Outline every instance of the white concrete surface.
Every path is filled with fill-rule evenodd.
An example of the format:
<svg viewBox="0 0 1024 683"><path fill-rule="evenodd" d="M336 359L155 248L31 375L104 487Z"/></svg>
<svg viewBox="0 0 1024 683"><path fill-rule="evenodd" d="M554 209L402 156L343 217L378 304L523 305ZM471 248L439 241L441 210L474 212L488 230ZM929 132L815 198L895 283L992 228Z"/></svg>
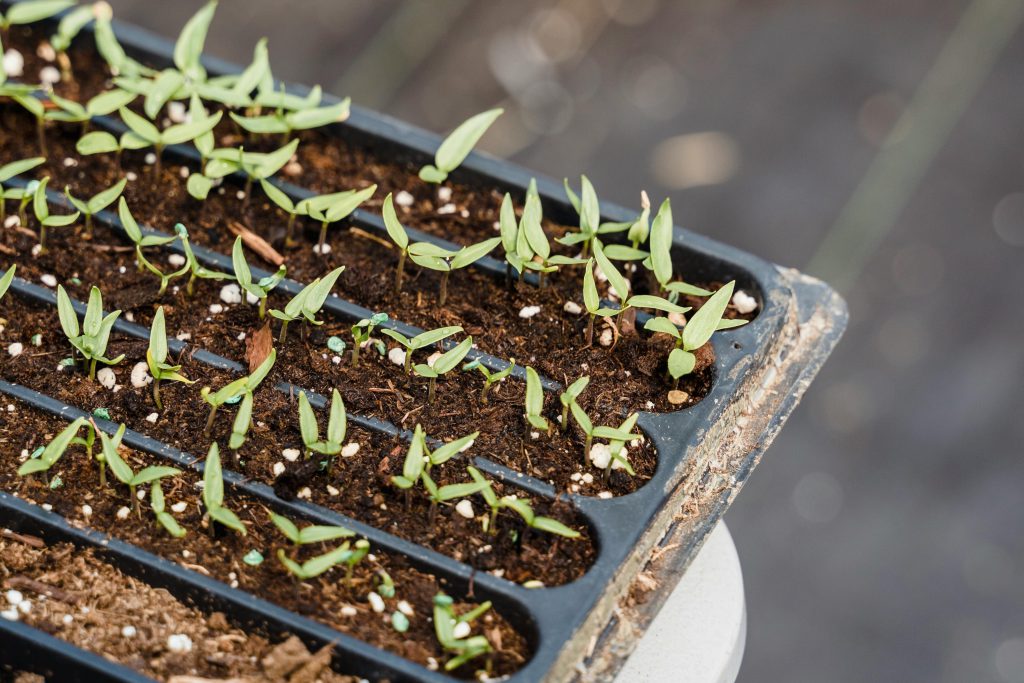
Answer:
<svg viewBox="0 0 1024 683"><path fill-rule="evenodd" d="M707 539L704 546L676 587L616 679L617 683L733 683L738 675L746 642L746 613L742 573L734 542L725 524L720 522Z"/></svg>

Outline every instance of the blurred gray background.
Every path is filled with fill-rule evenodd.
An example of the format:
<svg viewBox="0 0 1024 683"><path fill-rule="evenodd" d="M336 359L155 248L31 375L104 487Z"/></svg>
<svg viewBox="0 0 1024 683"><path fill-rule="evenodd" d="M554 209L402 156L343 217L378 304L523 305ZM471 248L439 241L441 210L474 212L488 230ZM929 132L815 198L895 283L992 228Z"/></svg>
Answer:
<svg viewBox="0 0 1024 683"><path fill-rule="evenodd" d="M275 76L310 83L434 130L446 131L469 115L497 104L508 110L482 146L554 177L587 173L603 197L635 207L641 188L657 199L671 195L677 223L787 265L805 268L839 285L851 305L847 335L727 517L744 565L750 624L742 681L1024 681L1024 267L1024 110L1022 0L747 0L585 0L494 2L459 0L222 0L207 49L218 56L244 62L258 37L269 36ZM172 37L201 1L111 0L118 16Z"/></svg>

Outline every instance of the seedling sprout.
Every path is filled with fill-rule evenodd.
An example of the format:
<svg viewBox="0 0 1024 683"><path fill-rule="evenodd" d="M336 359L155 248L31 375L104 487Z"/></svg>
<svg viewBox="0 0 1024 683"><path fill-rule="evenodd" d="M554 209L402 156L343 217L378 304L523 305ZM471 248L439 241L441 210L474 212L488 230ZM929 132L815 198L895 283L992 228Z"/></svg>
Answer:
<svg viewBox="0 0 1024 683"><path fill-rule="evenodd" d="M381 312L373 314L370 318L361 320L354 325L351 329L354 341L352 355L352 367L358 367L360 350L364 344L369 342L374 329L379 325L387 321L389 316L385 313Z"/></svg>
<svg viewBox="0 0 1024 683"><path fill-rule="evenodd" d="M474 115L458 126L438 147L433 165L428 164L420 169L419 176L422 181L433 183L442 183L450 173L462 163L479 140L496 119L503 113L503 109L497 108Z"/></svg>
<svg viewBox="0 0 1024 683"><path fill-rule="evenodd" d="M120 455L119 451L126 428L126 424L121 424L113 436L109 436L96 427L101 443L103 461L117 480L128 486L133 509L137 515L141 515L136 492L137 487L168 477L176 476L181 473L179 469L166 466L149 466L136 473L125 461Z"/></svg>
<svg viewBox="0 0 1024 683"><path fill-rule="evenodd" d="M462 326L449 326L423 332L410 339L399 332L389 329L381 329L382 333L399 343L406 350L404 365L405 374L410 374L413 353L418 350L435 344L455 334L463 331Z"/></svg>
<svg viewBox="0 0 1024 683"><path fill-rule="evenodd" d="M547 432L551 429L547 419L542 416L544 397L542 385L538 373L532 367L526 366L526 386L524 402L525 406L525 415L528 425L528 432L530 427Z"/></svg>
<svg viewBox="0 0 1024 683"><path fill-rule="evenodd" d="M484 365L478 358L463 366L464 371L478 370L484 377L484 386L481 390L479 400L483 405L488 403L488 393L492 385L502 381L512 373L516 365L513 357L507 366L501 370L493 372Z"/></svg>
<svg viewBox="0 0 1024 683"><path fill-rule="evenodd" d="M244 536L247 532L245 526L234 512L224 506L224 489L223 476L218 446L215 441L210 447L204 466L203 502L209 519L211 536L214 532L213 526L216 521Z"/></svg>
<svg viewBox="0 0 1024 683"><path fill-rule="evenodd" d="M308 401L305 392L300 392L298 403L300 430L306 450L306 459L314 452L328 457L328 474L330 474L333 464L334 457L341 452L347 429L347 416L345 406L338 389L333 389L331 400L327 427L324 439L320 440L319 429L316 415Z"/></svg>
<svg viewBox="0 0 1024 683"><path fill-rule="evenodd" d="M8 163L0 166L0 224L6 220L6 200L22 200L25 195L31 193L22 188L4 188L4 183L16 176L38 167L46 161L45 157L33 157Z"/></svg>
<svg viewBox="0 0 1024 683"><path fill-rule="evenodd" d="M68 200L85 218L85 231L87 236L92 236L92 220L94 215L106 208L120 197L127 183L127 179L123 179L110 187L85 200L79 199L73 196L69 186L65 186L65 194Z"/></svg>
<svg viewBox="0 0 1024 683"><path fill-rule="evenodd" d="M0 277L0 300L2 300L14 278L17 266L17 264L12 264L6 271L2 277Z"/></svg>
<svg viewBox="0 0 1024 683"><path fill-rule="evenodd" d="M189 385L196 382L180 374L181 365L172 365L167 363L168 349L165 327L164 309L161 305L155 313L150 330L149 345L146 356L147 365L153 380L152 393L155 405L158 410L163 409L160 393L161 382L166 381L181 382Z"/></svg>
<svg viewBox="0 0 1024 683"><path fill-rule="evenodd" d="M273 317L282 321L279 337L279 342L282 346L285 342L288 323L299 318L303 318L311 324L319 326L323 322L317 320L316 316L322 308L336 281L344 270L344 266L340 266L332 271L322 278L317 278L306 286L287 303L283 310L272 309L268 312Z"/></svg>
<svg viewBox="0 0 1024 683"><path fill-rule="evenodd" d="M356 535L353 531L342 526L310 525L300 529L293 521L286 517L268 510L268 515L275 526L280 530L283 535L297 547L308 544L312 544L330 541L342 538L349 538Z"/></svg>
<svg viewBox="0 0 1024 683"><path fill-rule="evenodd" d="M79 430L86 422L85 418L79 417L59 433L45 446L37 457L33 457L25 461L19 468L17 472L18 476L27 476L39 472L46 472L56 464L73 442Z"/></svg>
<svg viewBox="0 0 1024 683"><path fill-rule="evenodd" d="M469 661L492 651L492 647L486 636L476 635L460 638L455 636L456 628L461 623L470 624L490 609L492 604L489 600L482 603L469 612L459 616L455 611L454 602L450 596L440 593L434 597L433 618L437 640L445 650L456 655L445 663L445 671L452 671Z"/></svg>
<svg viewBox="0 0 1024 683"><path fill-rule="evenodd" d="M97 361L106 365L116 365L124 359L124 353L112 359L105 357L106 350L111 330L120 313L120 309L103 317L101 291L96 287L92 286L85 315L81 327L70 299L63 287L58 284L57 293L57 304L60 323L65 334L71 344L89 363L89 380L95 380Z"/></svg>
<svg viewBox="0 0 1024 683"><path fill-rule="evenodd" d="M697 357L692 353L708 342L715 331L737 327L746 324L747 320L729 320L722 317L729 303L736 281L731 281L716 292L692 315L681 332L668 318L659 317L650 319L645 325L646 330L671 335L676 341L675 347L668 356L667 372L677 386L681 377L692 372L696 364Z"/></svg>
<svg viewBox="0 0 1024 683"><path fill-rule="evenodd" d="M385 198L382 208L382 217L389 236L399 251L399 259L395 274L395 293L401 292L404 276L404 266L409 253L409 238L407 232L398 219L393 202L392 194L390 192Z"/></svg>
<svg viewBox="0 0 1024 683"><path fill-rule="evenodd" d="M576 403L576 401L589 384L590 376L582 376L576 380L571 384L558 396L563 408L560 422L562 431L567 430L570 406Z"/></svg>
<svg viewBox="0 0 1024 683"><path fill-rule="evenodd" d="M451 272L467 267L484 257L501 242L501 237L495 237L463 248L457 251L451 251L428 242L421 242L411 245L408 249L411 260L418 265L425 268L441 272L442 276L438 302L438 306L444 306L447 299L448 283Z"/></svg>
<svg viewBox="0 0 1024 683"><path fill-rule="evenodd" d="M186 531L178 523L174 517L170 513L166 511L165 500L161 482L160 480L155 480L150 488L150 497L151 507L158 522L172 537L179 538L186 536Z"/></svg>
<svg viewBox="0 0 1024 683"><path fill-rule="evenodd" d="M45 177L35 187L32 197L32 203L35 216L40 226L39 237L40 253L46 253L46 236L48 228L65 227L74 223L78 220L80 214L77 212L65 215L51 215L46 194L46 188L50 177Z"/></svg>
<svg viewBox="0 0 1024 683"><path fill-rule="evenodd" d="M283 263L273 275L262 278L257 281L253 281L252 274L244 254L242 237L238 236L235 241L232 251L232 262L236 280L241 289L259 300L259 317L262 321L266 314L266 303L268 294L283 280L286 272L286 267Z"/></svg>
<svg viewBox="0 0 1024 683"><path fill-rule="evenodd" d="M472 337L468 337L457 345L442 354L431 364L417 364L413 367L415 374L429 379L428 404L433 404L435 395L436 380L457 367L471 349L473 344Z"/></svg>
<svg viewBox="0 0 1024 683"><path fill-rule="evenodd" d="M258 386L269 373L276 360L276 349L272 349L269 355L252 374L235 380L215 392L209 387L204 387L200 393L205 402L212 406L203 435L208 436L212 428L217 409L226 403L231 403L241 400L245 393L254 393Z"/></svg>

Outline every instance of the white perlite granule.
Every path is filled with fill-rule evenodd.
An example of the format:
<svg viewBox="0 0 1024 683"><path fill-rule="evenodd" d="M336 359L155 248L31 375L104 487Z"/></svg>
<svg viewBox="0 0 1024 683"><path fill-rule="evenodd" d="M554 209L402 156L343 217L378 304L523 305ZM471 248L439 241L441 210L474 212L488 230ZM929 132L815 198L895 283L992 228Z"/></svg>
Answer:
<svg viewBox="0 0 1024 683"><path fill-rule="evenodd" d="M167 646L170 651L174 653L186 653L191 652L193 645L192 641L188 635L184 634L171 634L167 640Z"/></svg>
<svg viewBox="0 0 1024 683"><path fill-rule="evenodd" d="M756 299L742 290L737 290L734 294L732 300L733 305L740 314L747 314L756 310L758 306Z"/></svg>
<svg viewBox="0 0 1024 683"><path fill-rule="evenodd" d="M110 368L104 367L97 372L96 378L103 387L107 389L113 389L116 384L116 375Z"/></svg>
<svg viewBox="0 0 1024 683"><path fill-rule="evenodd" d="M528 319L534 317L541 311L541 307L536 305L526 306L521 309L518 314L520 318L524 319Z"/></svg>

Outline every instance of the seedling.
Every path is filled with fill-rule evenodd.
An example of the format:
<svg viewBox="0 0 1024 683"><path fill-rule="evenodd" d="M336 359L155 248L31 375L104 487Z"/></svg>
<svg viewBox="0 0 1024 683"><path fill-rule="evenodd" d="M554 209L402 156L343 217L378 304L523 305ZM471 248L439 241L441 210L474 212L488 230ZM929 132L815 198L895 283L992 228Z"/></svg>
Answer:
<svg viewBox="0 0 1024 683"><path fill-rule="evenodd" d="M267 179L279 171L293 156L298 145L298 139L292 142L272 152L266 153L247 152L242 148L218 148L211 151L203 173L190 175L190 181L195 177L195 181L190 182L188 188L194 198L204 200L212 185L212 181L241 171L247 178L244 188L245 202L248 202L251 191L252 182ZM219 118L219 113L212 118Z"/></svg>
<svg viewBox="0 0 1024 683"><path fill-rule="evenodd" d="M435 344L455 334L463 331L462 326L449 326L423 332L410 339L399 332L389 329L381 329L382 333L399 343L405 350L404 372L408 375L411 369L413 353L418 350Z"/></svg>
<svg viewBox="0 0 1024 683"><path fill-rule="evenodd" d="M298 580L302 581L317 577L337 565L344 563L350 559L353 554L347 541L340 546L328 552L310 559L300 564L288 557L284 549L278 549L277 556L282 565Z"/></svg>
<svg viewBox="0 0 1024 683"><path fill-rule="evenodd" d="M646 191L641 191L641 212L636 220L630 226L627 233L627 238L630 242L633 249L639 249L639 246L648 240L650 229L650 201Z"/></svg>
<svg viewBox="0 0 1024 683"><path fill-rule="evenodd" d="M29 0L16 3L10 6L5 14L0 14L0 27L5 37L11 26L30 24L52 17L69 8L74 6L74 0Z"/></svg>
<svg viewBox="0 0 1024 683"><path fill-rule="evenodd" d="M686 295L706 297L712 295L710 291L682 282L671 282L673 275L673 265L671 255L673 232L673 221L670 200L665 198L653 222L650 233L650 257L643 264L650 269L662 293L669 296L673 302L680 295Z"/></svg>
<svg viewBox="0 0 1024 683"><path fill-rule="evenodd" d="M130 128L118 140L108 133L102 132L90 133L79 141L76 147L81 154L89 154L119 152L124 149L138 150L152 147L156 156L154 177L159 179L161 172L162 154L165 147L189 142L212 130L220 120L222 113L218 112L206 119L172 125L161 131L152 122L123 106L119 111L122 121Z"/></svg>
<svg viewBox="0 0 1024 683"><path fill-rule="evenodd" d="M528 501L512 495L501 497L500 502L502 507L510 509L519 514L528 527L567 538L573 539L581 537L579 533L553 518L537 515Z"/></svg>
<svg viewBox="0 0 1024 683"><path fill-rule="evenodd" d="M93 6L95 17L94 34L97 50L107 63L112 74L132 77L152 73L152 70L128 56L118 41L114 33L111 22L112 18L112 11L109 5L103 2L97 2Z"/></svg>
<svg viewBox="0 0 1024 683"><path fill-rule="evenodd" d="M296 524L288 518L268 510L268 515L275 526L280 530L283 535L297 547L304 545L325 542L343 538L349 538L355 536L355 532L342 526L310 525L305 527L300 530Z"/></svg>
<svg viewBox="0 0 1024 683"><path fill-rule="evenodd" d="M158 294L163 294L171 280L188 272L189 264L187 264L177 271L165 273L145 257L143 249L149 247L164 246L173 242L177 238L173 236L143 235L139 226L128 208L125 198L121 197L119 201L118 214L123 229L128 237L135 244L137 266L140 272L145 269L160 279L160 286Z"/></svg>
<svg viewBox="0 0 1024 683"><path fill-rule="evenodd" d="M40 180L35 187L32 197L33 210L40 227L39 236L40 253L47 252L45 240L48 228L55 228L68 226L76 222L81 214L77 212L65 215L51 215L46 195L46 188L50 177Z"/></svg>
<svg viewBox="0 0 1024 683"><path fill-rule="evenodd" d="M239 408L232 423L232 430L229 438L228 447L233 450L237 451L245 442L247 433L252 423L252 416L254 397L252 391L246 391L242 397Z"/></svg>
<svg viewBox="0 0 1024 683"><path fill-rule="evenodd" d="M392 477L391 481L397 487L407 491L417 484L425 474L429 475L431 467L443 464L460 453L471 447L479 433L477 432L444 444L431 451L427 445L426 438L421 426L417 424L403 463L403 473Z"/></svg>
<svg viewBox="0 0 1024 683"><path fill-rule="evenodd" d="M351 585L355 566L370 553L370 544L368 540L364 539L359 539L353 545L351 553L342 560L346 566L346 576L345 581L346 585Z"/></svg>
<svg viewBox="0 0 1024 683"><path fill-rule="evenodd" d="M93 97L84 105L76 101L61 97L55 93L51 93L49 98L59 108L46 111L45 119L69 123L81 123L83 136L88 133L89 124L92 118L102 116L108 116L123 107L127 107L136 97L135 93L119 89L113 89L99 94Z"/></svg>
<svg viewBox="0 0 1024 683"><path fill-rule="evenodd" d="M428 522L431 526L435 522L437 507L441 504L453 500L465 498L482 491L482 485L475 481L446 485L439 487L426 471L421 476L430 503Z"/></svg>
<svg viewBox="0 0 1024 683"><path fill-rule="evenodd" d="M72 441L73 444L80 445L86 449L87 460L91 463L95 457L93 452L98 430L95 425L95 421L91 419L84 424L85 432L85 436L80 436L76 435ZM99 465L100 473L100 483L101 487L106 487L105 468L102 453L96 453L95 459ZM97 409L93 414L94 416L109 420L109 414L99 414L100 410L106 411L102 409Z"/></svg>
<svg viewBox="0 0 1024 683"><path fill-rule="evenodd" d="M91 289L86 311L81 327L70 299L63 287L58 284L57 293L57 302L59 318L63 331L72 345L89 363L89 380L95 380L97 361L106 365L116 365L124 359L124 353L112 359L106 358L105 355L111 329L120 314L119 309L103 317L101 292L95 285Z"/></svg>
<svg viewBox="0 0 1024 683"><path fill-rule="evenodd" d="M354 341L352 355L352 367L358 367L360 348L369 341L375 327L388 320L388 314L381 312L373 315L367 319L363 319L356 323L351 329Z"/></svg>
<svg viewBox="0 0 1024 683"><path fill-rule="evenodd" d="M585 435L584 460L589 461L591 451L594 438L623 441L628 441L636 437L621 429L605 426L594 426L590 418L578 403L572 402L569 407L573 417L578 425ZM628 420L623 424L629 424Z"/></svg>
<svg viewBox="0 0 1024 683"><path fill-rule="evenodd" d="M17 264L12 264L6 271L2 277L0 277L0 300L2 300L14 278L17 266Z"/></svg>
<svg viewBox="0 0 1024 683"><path fill-rule="evenodd" d="M0 166L0 225L6 220L6 200L22 200L26 194L31 195L25 188L6 188L2 185L14 177L39 166L46 161L45 157L34 157L16 161Z"/></svg>
<svg viewBox="0 0 1024 683"><path fill-rule="evenodd" d="M486 601L467 613L459 615L455 612L454 602L450 596L440 593L433 598L433 618L437 640L445 650L456 655L446 662L444 667L446 671L451 671L476 658L492 651L492 647L486 636L476 635L460 638L455 636L456 628L461 623L470 624L489 610L493 603Z"/></svg>
<svg viewBox="0 0 1024 683"><path fill-rule="evenodd" d="M440 145L435 154L435 160L433 165L428 164L421 168L419 172L420 179L426 182L439 184L445 180L449 174L461 164L486 131L503 112L502 108L496 108L472 116L457 127Z"/></svg>
<svg viewBox="0 0 1024 683"><path fill-rule="evenodd" d="M236 280L243 292L250 294L259 300L259 317L262 321L266 314L266 303L268 294L283 280L286 272L286 267L283 263L274 274L253 282L252 274L244 254L242 237L238 236L232 248L232 262Z"/></svg>
<svg viewBox="0 0 1024 683"><path fill-rule="evenodd" d="M62 80L66 82L73 82L73 74L70 61L67 52L73 40L80 32L94 17L93 7L85 5L76 7L68 12L61 18L56 31L50 38L50 44L55 50L57 57L57 61L61 68Z"/></svg>
<svg viewBox="0 0 1024 683"><path fill-rule="evenodd" d="M467 267L484 257L501 242L501 237L495 237L463 248L457 251L450 251L428 242L415 243L408 248L409 255L412 261L421 267L442 272L442 277L438 302L438 306L444 306L447 298L448 283L451 272Z"/></svg>
<svg viewBox="0 0 1024 683"><path fill-rule="evenodd" d="M428 404L433 404L435 395L436 380L454 369L465 357L472 348L472 337L468 337L457 345L437 357L433 364L417 364L413 367L415 374L429 379Z"/></svg>
<svg viewBox="0 0 1024 683"><path fill-rule="evenodd" d="M155 405L158 410L163 410L160 394L160 386L162 381L180 382L191 385L196 382L180 374L181 365L172 365L167 363L168 349L165 327L164 309L161 305L157 310L152 321L146 358L149 371L153 379L152 393Z"/></svg>
<svg viewBox="0 0 1024 683"><path fill-rule="evenodd" d="M628 459L628 452L625 447L626 441L619 439L611 439L609 443L610 458L607 467L604 468L604 481L606 485L613 469L623 469L631 476L635 476L636 474ZM639 413L632 413L620 425L618 430L623 433L632 435L633 430L639 417Z"/></svg>
<svg viewBox="0 0 1024 683"><path fill-rule="evenodd" d="M575 381L570 385L558 396L563 408L560 422L563 433L568 428L568 419L571 405L575 404L579 397L589 384L590 376L582 376Z"/></svg>
<svg viewBox="0 0 1024 683"><path fill-rule="evenodd" d="M496 524L498 515L502 509L511 509L521 516L529 527L568 538L578 538L580 533L551 518L536 515L529 503L514 496L506 496L499 498L488 480L474 467L468 466L467 471L478 486L477 492L481 494L491 511L484 530L493 535L497 530Z"/></svg>
<svg viewBox="0 0 1024 683"><path fill-rule="evenodd" d="M502 381L512 373L515 367L515 359L510 359L509 364L501 370L492 373L478 358L463 366L464 371L478 370L484 377L484 386L480 394L479 401L483 404L488 404L488 399L487 395L491 386Z"/></svg>
<svg viewBox="0 0 1024 683"><path fill-rule="evenodd" d="M472 466L467 466L467 471L471 477L479 486L479 492L490 509L490 514L485 526L484 530L492 535L496 534L497 528L496 524L498 515L502 508L501 501L495 492L490 482L479 470Z"/></svg>
<svg viewBox="0 0 1024 683"><path fill-rule="evenodd" d="M48 156L48 151L45 133L46 113L42 100L35 96L34 92L25 92L16 90L5 92L0 89L0 95L9 97L13 100L35 118L36 122L37 138L37 142L40 154L44 156Z"/></svg>
<svg viewBox="0 0 1024 683"><path fill-rule="evenodd" d="M425 468L425 460L428 456L428 451L422 427L417 423L404 460L402 474L390 477L392 482L396 487L407 491L406 505L408 509L410 500L407 492L419 482Z"/></svg>
<svg viewBox="0 0 1024 683"><path fill-rule="evenodd" d="M86 422L85 418L79 417L54 437L42 450L38 457L33 457L25 461L19 468L17 472L18 476L27 476L39 472L46 472L56 464L73 442L79 430ZM48 482L48 478L44 473L44 480Z"/></svg>
<svg viewBox="0 0 1024 683"><path fill-rule="evenodd" d="M668 356L667 371L677 387L680 378L692 372L696 364L696 356L692 353L708 342L715 331L737 327L746 324L746 320L730 320L722 318L730 300L736 281L731 281L716 292L694 313L681 331L669 319L662 317L652 318L645 325L646 330L671 335L676 341L675 347Z"/></svg>
<svg viewBox="0 0 1024 683"><path fill-rule="evenodd" d="M594 240L594 257L620 302L618 308L595 307L592 311L592 305L597 297L595 284L592 276L584 278L584 301L593 322L593 316L612 317L619 316L619 326L612 328L616 335L613 350L620 334L632 331L635 319L635 309L642 308L658 310L671 313L687 313L691 308L679 306L661 297L653 295L630 295L630 285L606 256L599 241ZM592 339L592 328L590 332Z"/></svg>
<svg viewBox="0 0 1024 683"><path fill-rule="evenodd" d="M309 198L300 202L300 207L312 218L321 222L321 226L315 252L322 256L327 256L326 238L329 225L345 219L374 194L377 186L375 184L361 190L352 190Z"/></svg>
<svg viewBox="0 0 1024 683"><path fill-rule="evenodd" d="M395 293L401 292L404 276L404 266L409 253L409 238L407 232L398 219L397 214L394 208L392 194L388 193L384 201L382 211L383 220L389 236L399 251L399 259L395 275Z"/></svg>
<svg viewBox="0 0 1024 683"><path fill-rule="evenodd" d="M528 432L530 426L539 430L550 432L550 425L547 419L542 416L544 399L543 388L538 373L532 367L526 366L526 386L524 402L525 406L525 415L528 425Z"/></svg>
<svg viewBox="0 0 1024 683"><path fill-rule="evenodd" d="M288 221L286 227L284 245L289 248L296 246L298 243L293 237L295 220L299 217L306 215L305 210L306 205L293 202L291 198L267 179L260 179L260 184L265 194L271 201L288 214Z"/></svg>
<svg viewBox="0 0 1024 683"><path fill-rule="evenodd" d="M293 131L313 129L348 119L350 111L350 98L346 98L337 104L319 107L315 106L294 111L287 111L279 107L273 114L261 116L244 117L231 112L230 116L240 127L250 133L261 135L279 134L286 140L290 138Z"/></svg>
<svg viewBox="0 0 1024 683"><path fill-rule="evenodd" d="M245 526L234 512L224 506L224 489L223 476L218 446L215 441L210 447L204 466L203 502L210 522L210 534L214 534L214 522L217 522L245 536L247 531Z"/></svg>
<svg viewBox="0 0 1024 683"><path fill-rule="evenodd" d="M559 266L585 264L586 260L551 253L551 247L542 225L542 208L535 181L531 180L522 215L517 226L510 197L506 194L499 216L499 226L508 264L518 273L521 281L526 270L532 270L538 272L539 286L543 288L545 275L558 270Z"/></svg>
<svg viewBox="0 0 1024 683"><path fill-rule="evenodd" d="M203 435L208 437L218 408L226 403L233 403L241 400L245 393L254 393L256 389L269 373L273 366L276 359L276 349L272 349L270 353L260 366L250 375L237 379L226 385L216 392L212 392L211 387L204 387L199 394L210 405L211 409Z"/></svg>
<svg viewBox="0 0 1024 683"><path fill-rule="evenodd" d="M112 437L97 429L101 444L103 461L117 480L128 486L133 509L137 515L141 516L136 490L138 486L153 482L168 477L176 476L182 472L178 469L166 466L149 466L136 473L125 461L120 455L119 450L126 428L126 424L121 424Z"/></svg>
<svg viewBox="0 0 1024 683"><path fill-rule="evenodd" d="M192 142L196 149L200 153L201 169L205 170L206 164L209 157L215 148L216 140L212 129L195 137ZM189 118L191 122L206 121L211 118L209 113L204 106L201 99L197 94L193 93L191 96L189 110ZM191 180L192 175L196 175L201 178L205 177L200 174L190 174L189 179Z"/></svg>
<svg viewBox="0 0 1024 683"><path fill-rule="evenodd" d="M334 457L341 451L347 428L347 415L343 400L337 389L333 389L326 432L324 438L320 439L317 418L304 392L300 392L298 402L300 429L303 441L306 448L306 459L314 452L328 457L328 474L330 474L333 464Z"/></svg>
<svg viewBox="0 0 1024 683"><path fill-rule="evenodd" d="M600 223L600 206L594 187L585 174L581 179L581 192L578 196L569 185L568 180L564 180L564 187L571 204L578 213L580 232L568 234L556 241L567 246L582 243L582 256L586 258L598 236L628 230L634 224L614 222ZM636 249L614 245L609 247L611 251L608 258L629 259L642 258L647 255Z"/></svg>
<svg viewBox="0 0 1024 683"><path fill-rule="evenodd" d="M92 220L94 215L106 208L120 197L127 183L127 179L123 179L110 187L97 193L92 197L84 201L75 197L71 193L70 186L65 186L65 194L70 203L85 217L85 231L87 236L92 237Z"/></svg>
<svg viewBox="0 0 1024 683"><path fill-rule="evenodd" d="M187 295L191 297L194 292L194 283L196 279L225 280L235 279L234 275L211 270L201 265L195 256L190 244L188 232L183 224L179 223L175 225L175 233L181 239L186 263L183 269L187 268L190 274L186 289Z"/></svg>
<svg viewBox="0 0 1024 683"><path fill-rule="evenodd" d="M173 516L166 510L164 494L162 488L161 481L158 480L153 482L150 488L150 497L151 507L158 522L172 537L179 538L186 536L186 531L181 527Z"/></svg>
<svg viewBox="0 0 1024 683"><path fill-rule="evenodd" d="M283 310L273 309L269 311L271 316L282 321L279 342L282 346L285 342L288 323L302 317L311 324L319 326L323 322L316 319L337 279L344 270L344 266L340 266L332 271L322 278L317 278L307 285L286 304Z"/></svg>

